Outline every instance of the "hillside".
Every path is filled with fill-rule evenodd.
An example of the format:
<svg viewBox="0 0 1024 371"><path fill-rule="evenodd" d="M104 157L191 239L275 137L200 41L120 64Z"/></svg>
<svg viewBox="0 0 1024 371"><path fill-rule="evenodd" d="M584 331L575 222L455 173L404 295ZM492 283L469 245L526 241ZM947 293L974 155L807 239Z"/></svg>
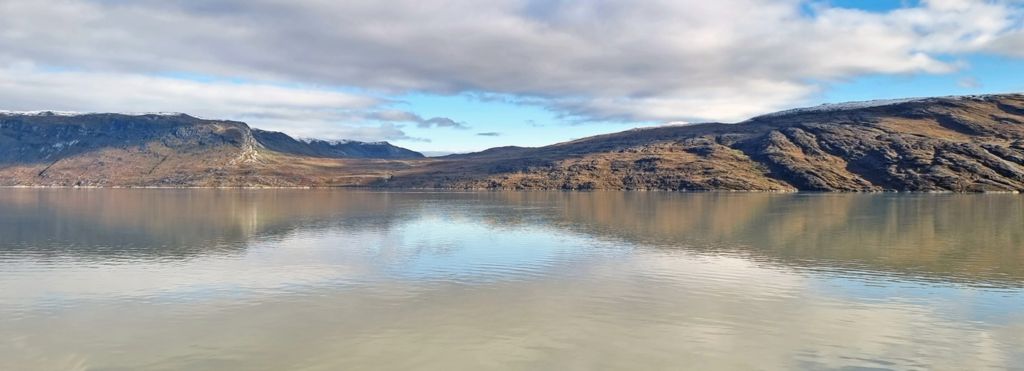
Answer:
<svg viewBox="0 0 1024 371"><path fill-rule="evenodd" d="M1012 94L849 103L798 109L758 117L738 124L713 123L636 129L537 148L501 147L477 153L431 158L383 143L300 141L283 134L250 129L245 123L199 119L184 115L0 115L0 185L187 186L353 186L468 189L663 190L854 191L1024 191L1024 95Z"/></svg>
<svg viewBox="0 0 1024 371"><path fill-rule="evenodd" d="M1024 94L998 95L852 103L792 110L758 117L739 124L700 124L637 129L538 148L503 151L499 157L486 152L439 160L388 181L390 186L513 189L577 189L827 191L1024 191Z"/></svg>
<svg viewBox="0 0 1024 371"><path fill-rule="evenodd" d="M0 113L0 185L89 186L296 186L329 185L335 182L358 183L362 181L361 161L349 167L347 161L358 159L374 164L375 170L389 168L388 159L422 158L421 154L385 143L298 141L284 134L253 129L241 122L201 119L182 114L71 114L39 112L35 113ZM375 180L381 175L372 171L368 179Z"/></svg>

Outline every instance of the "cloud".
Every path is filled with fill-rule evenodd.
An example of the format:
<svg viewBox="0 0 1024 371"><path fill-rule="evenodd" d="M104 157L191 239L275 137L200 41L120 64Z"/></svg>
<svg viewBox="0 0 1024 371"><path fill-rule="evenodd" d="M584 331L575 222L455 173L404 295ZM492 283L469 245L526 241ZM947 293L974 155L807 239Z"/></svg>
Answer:
<svg viewBox="0 0 1024 371"><path fill-rule="evenodd" d="M303 125L303 128L287 127L278 129L301 138L336 139L346 139L362 141L376 141L383 140L392 141L399 140L428 143L432 141L427 138L413 137L408 135L403 131L401 126L391 123L369 124L343 125L332 125L328 123L322 123L314 122L314 123Z"/></svg>
<svg viewBox="0 0 1024 371"><path fill-rule="evenodd" d="M459 129L469 129L465 124L446 117L442 117L424 118L414 113L397 110L374 111L366 115L367 119L389 122L405 122L414 123L421 128L444 127Z"/></svg>
<svg viewBox="0 0 1024 371"><path fill-rule="evenodd" d="M1003 36L993 41L988 48L988 51L1013 57L1024 58L1024 32L1019 31L1014 33Z"/></svg>
<svg viewBox="0 0 1024 371"><path fill-rule="evenodd" d="M965 77L957 80L957 85L962 88L973 89L981 88L983 85L977 78L973 77Z"/></svg>
<svg viewBox="0 0 1024 371"><path fill-rule="evenodd" d="M244 121L260 128L285 132L300 137L313 137L329 139L380 140L424 140L407 136L401 126L387 122L374 122L369 118L376 108L389 103L376 98L302 86L283 86L255 83L240 83L224 81L192 81L175 78L146 76L134 74L67 71L45 71L29 66L0 69L0 101L6 110L56 110L98 112L184 112L198 117Z"/></svg>
<svg viewBox="0 0 1024 371"><path fill-rule="evenodd" d="M330 2L317 0L272 1L230 0L197 2L180 0L6 0L0 3L0 65L29 64L107 73L140 74L182 72L278 83L350 88L387 97L408 92L435 94L477 94L506 97L518 103L545 107L572 121L731 121L804 103L830 84L864 75L889 74L947 73L961 68L955 59L965 53L988 51L1023 57L1020 1L925 0L913 6L880 13L833 7L824 1L772 0L601 0L579 1L523 0L451 0L425 7L420 0ZM461 127L460 123L443 117L402 121L425 127Z"/></svg>
<svg viewBox="0 0 1024 371"><path fill-rule="evenodd" d="M501 136L502 134L498 132L482 132L475 135L480 136L485 136L494 137Z"/></svg>
<svg viewBox="0 0 1024 371"><path fill-rule="evenodd" d="M464 123L457 122L449 118L445 117L434 117L417 123L417 127L418 126L422 128L439 127L449 127L459 129L469 129Z"/></svg>

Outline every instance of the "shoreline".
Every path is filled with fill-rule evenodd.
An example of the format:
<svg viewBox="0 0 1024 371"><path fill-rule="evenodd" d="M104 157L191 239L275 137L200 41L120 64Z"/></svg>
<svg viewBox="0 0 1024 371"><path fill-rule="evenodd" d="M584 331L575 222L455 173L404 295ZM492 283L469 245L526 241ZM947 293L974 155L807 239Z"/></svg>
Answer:
<svg viewBox="0 0 1024 371"><path fill-rule="evenodd" d="M961 194L965 195L976 194L1021 194L1023 191L981 191L961 192L944 190L922 191L889 190L873 191L831 191L797 190L792 191L780 190L730 190L726 189L696 190L635 189L594 189L586 190L564 189L512 189L490 188L416 188L353 186L52 186L30 185L16 185L14 186L0 186L0 190L5 189L149 189L199 189L222 190L335 190L340 189L388 192L393 191L476 192L579 192L583 193L596 192L654 192L677 193L765 193L788 194L802 193L807 194Z"/></svg>

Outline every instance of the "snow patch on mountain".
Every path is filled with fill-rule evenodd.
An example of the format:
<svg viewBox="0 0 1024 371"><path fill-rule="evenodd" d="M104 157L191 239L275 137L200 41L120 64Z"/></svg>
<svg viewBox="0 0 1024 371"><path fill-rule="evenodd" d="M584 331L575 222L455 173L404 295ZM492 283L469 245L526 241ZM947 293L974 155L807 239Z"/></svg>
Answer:
<svg viewBox="0 0 1024 371"><path fill-rule="evenodd" d="M836 103L827 103L816 106L790 109L754 117L751 121L760 118L769 118L795 114L808 113L835 112L887 106L913 102L923 102L941 100L985 100L994 95L962 95L960 96L932 97L926 97L895 99L885 99Z"/></svg>
<svg viewBox="0 0 1024 371"><path fill-rule="evenodd" d="M923 100L928 98L909 98L905 99L897 99L875 100L839 103L827 103L816 106L791 109L767 114L755 117L755 118L765 118L783 116L787 115L804 113L833 112L887 106Z"/></svg>
<svg viewBox="0 0 1024 371"><path fill-rule="evenodd" d="M297 138L296 140L309 144L318 143L325 143L329 145L342 145L346 144L367 145L385 145L390 144L385 141L367 142L352 140L343 139L335 140L329 140L313 138Z"/></svg>
<svg viewBox="0 0 1024 371"><path fill-rule="evenodd" d="M7 116L52 116L73 117L89 115L105 114L107 113L95 112L60 111L54 110L20 111L0 110L0 115ZM186 114L178 112L126 112L122 113L117 113L117 114L129 116L146 116L150 115L157 116L181 116Z"/></svg>

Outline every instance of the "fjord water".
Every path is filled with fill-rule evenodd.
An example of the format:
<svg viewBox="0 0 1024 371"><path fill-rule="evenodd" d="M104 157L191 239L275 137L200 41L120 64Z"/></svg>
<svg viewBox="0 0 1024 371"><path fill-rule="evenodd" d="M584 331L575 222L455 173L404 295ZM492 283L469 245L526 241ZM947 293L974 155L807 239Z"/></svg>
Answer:
<svg viewBox="0 0 1024 371"><path fill-rule="evenodd" d="M280 370L677 369L1021 369L1024 365L1024 197L1010 195L486 192L378 192L335 190L144 190L4 189L0 191L0 369L7 370Z"/></svg>

